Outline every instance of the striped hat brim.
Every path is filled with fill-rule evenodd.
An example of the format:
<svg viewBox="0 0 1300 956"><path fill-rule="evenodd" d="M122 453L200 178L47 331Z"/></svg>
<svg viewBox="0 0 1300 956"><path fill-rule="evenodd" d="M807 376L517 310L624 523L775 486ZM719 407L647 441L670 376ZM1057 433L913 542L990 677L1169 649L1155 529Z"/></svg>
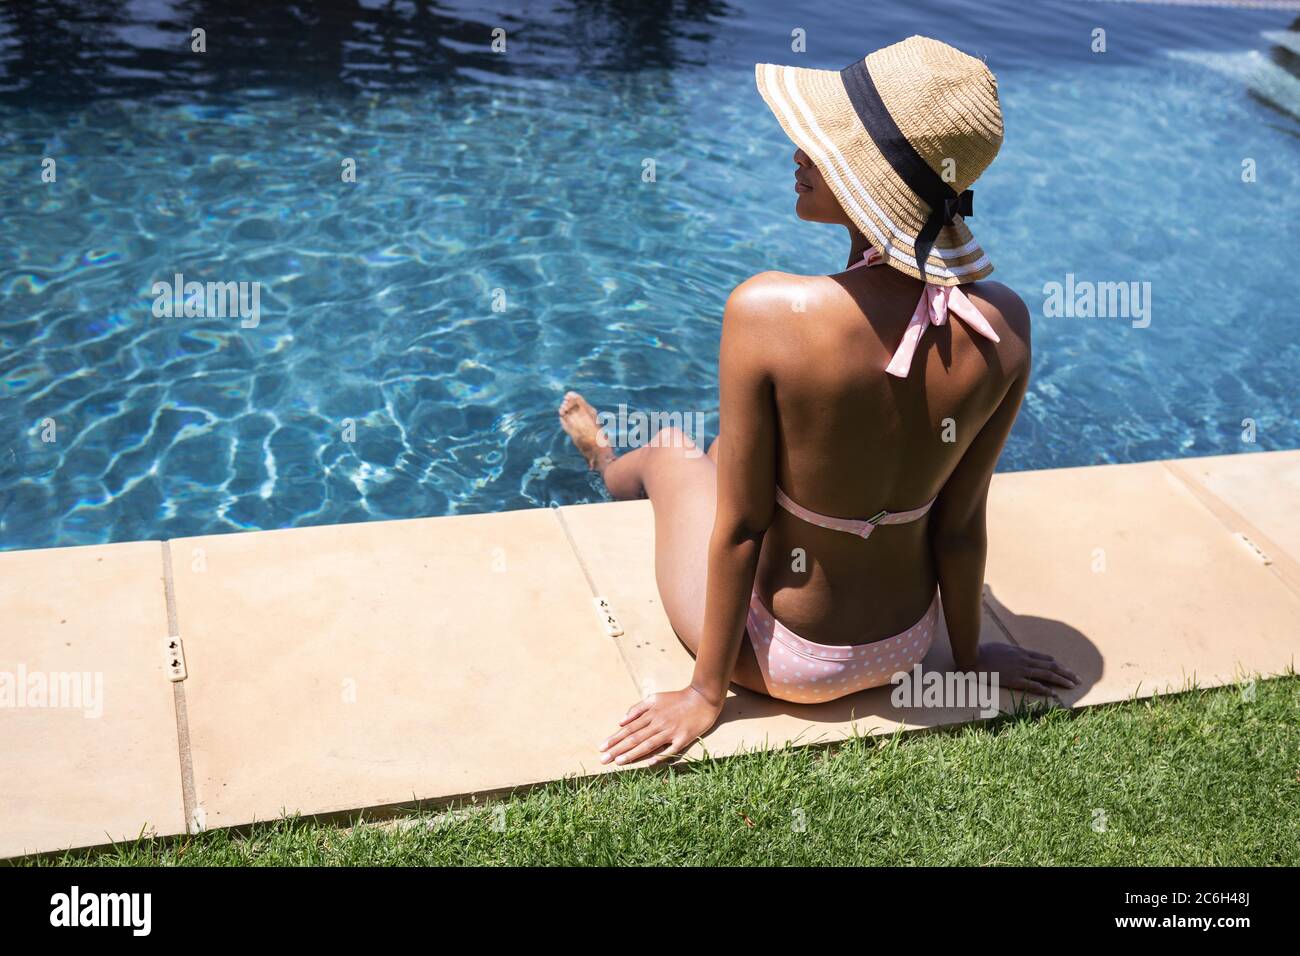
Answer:
<svg viewBox="0 0 1300 956"><path fill-rule="evenodd" d="M840 72L760 63L754 67L758 91L790 139L809 156L848 216L883 255L887 264L913 277L936 285L952 286L984 279L994 270L992 264L960 215L940 229L925 261L925 275L917 269L915 243L931 211L904 182L863 127L846 90Z"/></svg>

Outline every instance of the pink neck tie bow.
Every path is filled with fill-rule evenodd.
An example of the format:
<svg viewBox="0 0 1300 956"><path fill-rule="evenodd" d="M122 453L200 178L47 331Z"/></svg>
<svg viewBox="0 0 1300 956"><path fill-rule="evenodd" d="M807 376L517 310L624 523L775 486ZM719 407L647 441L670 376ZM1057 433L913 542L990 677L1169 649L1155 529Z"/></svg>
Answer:
<svg viewBox="0 0 1300 956"><path fill-rule="evenodd" d="M965 322L971 329L993 342L1001 341L995 331L959 286L943 286L927 283L901 341L885 371L899 378L908 376L920 338L928 325L940 326L946 323L950 311ZM849 268L879 265L884 257L873 247L863 254L863 259Z"/></svg>

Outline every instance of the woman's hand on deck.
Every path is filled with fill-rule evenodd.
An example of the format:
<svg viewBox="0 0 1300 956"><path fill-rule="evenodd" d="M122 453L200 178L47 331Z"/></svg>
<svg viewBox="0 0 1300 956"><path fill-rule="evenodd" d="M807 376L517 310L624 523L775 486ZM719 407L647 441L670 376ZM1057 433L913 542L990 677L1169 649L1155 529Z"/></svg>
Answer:
<svg viewBox="0 0 1300 956"><path fill-rule="evenodd" d="M980 644L975 671L998 674L999 685L1004 688L1023 690L1045 696L1052 696L1055 688L1069 689L1079 684L1079 678L1071 671L1055 661L1050 655L1004 643Z"/></svg>
<svg viewBox="0 0 1300 956"><path fill-rule="evenodd" d="M620 729L601 744L601 762L625 765L653 756L653 763L660 763L683 752L712 727L721 711L721 706L713 704L694 688L689 686L681 690L650 695L632 707L620 722Z"/></svg>

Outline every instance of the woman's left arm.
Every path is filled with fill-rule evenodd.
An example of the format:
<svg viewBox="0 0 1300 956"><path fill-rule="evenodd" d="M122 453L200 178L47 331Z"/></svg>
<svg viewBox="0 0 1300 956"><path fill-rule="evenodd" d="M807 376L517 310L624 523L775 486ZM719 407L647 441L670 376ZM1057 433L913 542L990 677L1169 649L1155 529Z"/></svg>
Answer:
<svg viewBox="0 0 1300 956"><path fill-rule="evenodd" d="M632 708L620 723L639 727L635 738L611 739L603 759L625 764L655 754L657 763L685 750L712 727L720 713L743 640L745 623L763 537L774 512L776 421L770 358L779 344L772 337L772 309L789 309L790 296L777 290L778 281L764 273L734 289L724 313L719 365L720 425L717 460L717 497L715 521L709 545L705 617L691 685L679 691L651 695ZM634 739L636 743L625 748L624 741Z"/></svg>
<svg viewBox="0 0 1300 956"><path fill-rule="evenodd" d="M778 345L768 338L773 325L768 310L791 301L788 295L774 295L776 281L761 274L739 287L730 297L724 317L720 364L720 434L717 458L717 498L715 520L709 547L705 619L691 687L720 709L726 694L744 636L744 627L764 535L772 520L775 504L776 411L770 359Z"/></svg>

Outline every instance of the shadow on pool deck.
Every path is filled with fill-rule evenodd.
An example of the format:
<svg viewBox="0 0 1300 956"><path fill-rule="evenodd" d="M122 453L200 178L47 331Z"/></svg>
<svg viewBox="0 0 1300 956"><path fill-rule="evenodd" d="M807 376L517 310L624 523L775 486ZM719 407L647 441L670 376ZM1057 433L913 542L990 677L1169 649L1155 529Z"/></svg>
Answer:
<svg viewBox="0 0 1300 956"><path fill-rule="evenodd" d="M652 506L638 501L0 554L0 673L102 675L102 716L88 720L84 708L35 706L0 708L6 772L0 775L0 857L234 825L295 813L329 815L501 792L568 776L605 773L595 748L643 694L688 683L693 662L670 628L654 587ZM1085 679L1064 703L1079 706L1287 672L1300 646L1300 451L996 475L991 490L983 640L1007 640L1051 653ZM895 708L888 686L822 705L791 705L742 691L729 697L722 721L690 752L698 757L979 720L978 706ZM187 675L173 684L167 677L169 635L179 636ZM945 670L951 662L942 635L925 660L926 670ZM605 598L623 628L610 638L593 605Z"/></svg>

